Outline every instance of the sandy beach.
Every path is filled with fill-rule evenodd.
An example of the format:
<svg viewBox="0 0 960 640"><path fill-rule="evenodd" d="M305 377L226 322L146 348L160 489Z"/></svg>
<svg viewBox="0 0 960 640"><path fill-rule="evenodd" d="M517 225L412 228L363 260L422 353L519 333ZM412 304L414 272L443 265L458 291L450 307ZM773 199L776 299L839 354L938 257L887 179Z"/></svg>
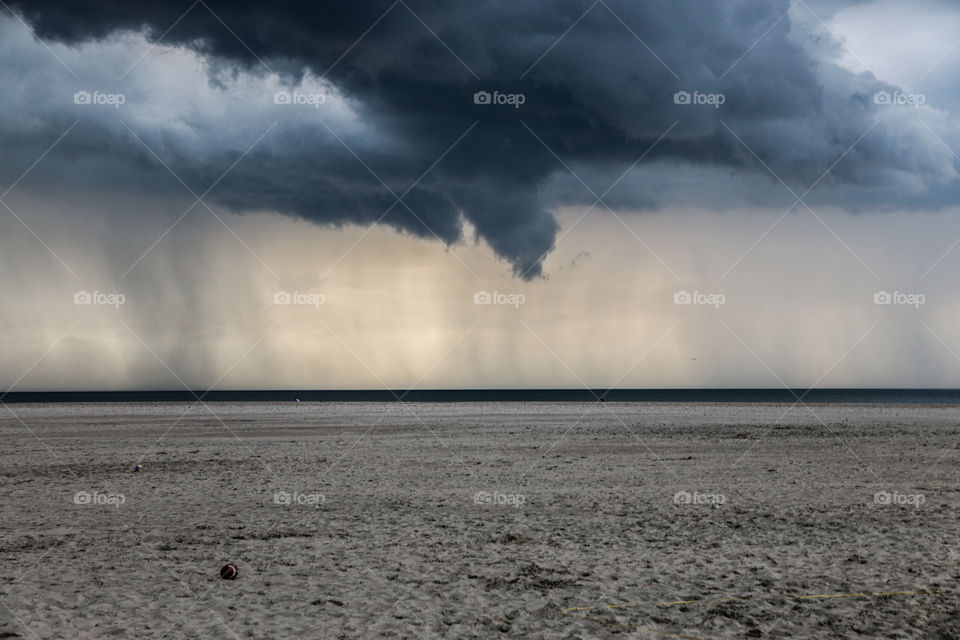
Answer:
<svg viewBox="0 0 960 640"><path fill-rule="evenodd" d="M960 412L954 406L629 404L291 404L11 405L1 414L0 638L53 638L955 638L960 637L958 478ZM217 571L229 561L240 565L239 580L220 580Z"/></svg>

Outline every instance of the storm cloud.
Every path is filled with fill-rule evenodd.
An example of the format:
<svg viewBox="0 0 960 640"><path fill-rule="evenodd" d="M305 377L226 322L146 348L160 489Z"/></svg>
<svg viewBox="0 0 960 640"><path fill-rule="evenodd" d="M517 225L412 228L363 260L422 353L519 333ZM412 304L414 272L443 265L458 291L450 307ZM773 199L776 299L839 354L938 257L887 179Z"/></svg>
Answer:
<svg viewBox="0 0 960 640"><path fill-rule="evenodd" d="M0 164L10 183L73 122L80 120L31 179L81 189L130 189L199 197L235 212L278 212L329 225L383 225L450 245L462 240L465 221L520 277L535 278L556 241L559 227L552 212L561 204L592 205L618 175L642 157L633 174L603 199L614 207L647 208L668 204L643 175L648 166L715 168L789 188L798 196L815 184L818 196L845 207L869 190L872 202L921 208L954 202L957 160L942 141L957 139L951 119L925 105L930 131L874 97L880 92L896 93L898 87L839 65L840 42L814 20L799 28L787 2L672 0L638 3L610 0L559 3L396 1L324 4L203 1L183 6L102 1L83 4L43 0L10 5L44 43L65 43L75 51L94 43L134 52L133 36L194 52L208 82L201 97L184 95L175 84L136 76L137 56L117 57L98 78L47 58L44 68L63 77L41 96L23 91L5 96L0 140L11 152ZM123 92L123 107L79 110L68 99L75 91ZM3 59L23 68L6 72L20 77L36 67L8 43ZM276 93L322 97L322 104L277 104ZM833 4L811 3L810 11L830 11Z"/></svg>

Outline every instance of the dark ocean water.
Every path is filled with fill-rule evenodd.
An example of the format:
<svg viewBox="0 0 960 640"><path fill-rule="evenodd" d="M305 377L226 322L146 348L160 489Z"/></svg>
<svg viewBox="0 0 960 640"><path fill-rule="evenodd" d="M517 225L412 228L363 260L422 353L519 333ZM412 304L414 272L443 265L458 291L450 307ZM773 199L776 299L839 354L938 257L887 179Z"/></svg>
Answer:
<svg viewBox="0 0 960 640"><path fill-rule="evenodd" d="M400 400L407 402L596 402L599 398L611 402L663 402L750 403L791 403L800 398L807 403L960 404L960 389L745 389L611 389L537 389L473 390L279 390L195 391L144 391L12 392L0 398L5 403L83 402L192 402L201 397L205 402L293 402L298 399L304 402L392 402Z"/></svg>

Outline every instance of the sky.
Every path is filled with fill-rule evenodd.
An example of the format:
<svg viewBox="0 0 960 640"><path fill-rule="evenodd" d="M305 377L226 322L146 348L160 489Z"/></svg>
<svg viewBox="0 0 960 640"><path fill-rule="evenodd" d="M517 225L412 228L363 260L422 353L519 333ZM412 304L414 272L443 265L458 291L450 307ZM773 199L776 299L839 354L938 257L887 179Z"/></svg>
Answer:
<svg viewBox="0 0 960 640"><path fill-rule="evenodd" d="M363 1L333 7L199 0L156 7L117 2L5 1L0 15L0 390L699 387L960 387L960 247L960 87L960 6L947 1L589 1L564 3Z"/></svg>

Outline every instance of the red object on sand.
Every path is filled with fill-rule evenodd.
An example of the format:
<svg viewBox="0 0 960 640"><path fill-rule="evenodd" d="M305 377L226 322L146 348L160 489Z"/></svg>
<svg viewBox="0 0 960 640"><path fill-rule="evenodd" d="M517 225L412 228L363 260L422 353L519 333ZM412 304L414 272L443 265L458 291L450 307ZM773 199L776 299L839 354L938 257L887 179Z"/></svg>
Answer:
<svg viewBox="0 0 960 640"><path fill-rule="evenodd" d="M237 564L230 563L221 568L220 573L220 577L223 579L227 579L232 580L237 578L239 574L239 569Z"/></svg>

